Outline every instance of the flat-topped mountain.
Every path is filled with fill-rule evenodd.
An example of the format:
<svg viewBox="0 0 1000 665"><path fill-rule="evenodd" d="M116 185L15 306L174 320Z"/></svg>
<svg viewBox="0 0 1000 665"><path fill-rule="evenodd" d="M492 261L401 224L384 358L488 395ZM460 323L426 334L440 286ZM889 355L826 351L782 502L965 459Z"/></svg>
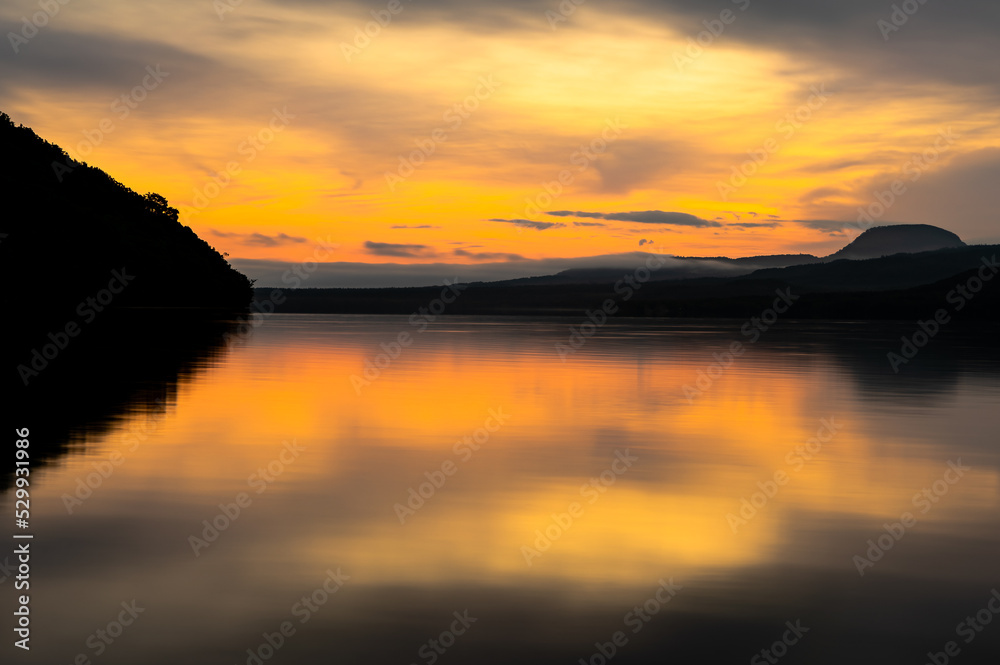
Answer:
<svg viewBox="0 0 1000 665"><path fill-rule="evenodd" d="M921 224L899 225L874 227L865 231L852 242L837 252L827 257L825 260L878 258L901 253L917 253L942 249L962 247L967 246L956 234L936 226Z"/></svg>

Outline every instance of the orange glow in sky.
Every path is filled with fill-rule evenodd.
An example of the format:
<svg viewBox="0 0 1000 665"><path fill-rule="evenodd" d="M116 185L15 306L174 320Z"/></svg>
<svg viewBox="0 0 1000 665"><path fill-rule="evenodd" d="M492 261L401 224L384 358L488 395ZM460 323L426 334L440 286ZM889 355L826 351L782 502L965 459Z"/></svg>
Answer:
<svg viewBox="0 0 1000 665"><path fill-rule="evenodd" d="M973 240L993 237L990 223L961 191L947 189L948 170L1000 148L994 98L973 86L894 75L864 80L854 59L833 59L778 42L749 38L753 6L693 59L679 61L693 32L690 17L616 15L613 8L584 5L554 29L541 11L525 16L500 9L493 29L471 28L460 20L431 20L428 7L404 4L401 14L366 40L356 35L372 17L367 5L239 5L217 16L209 3L163 9L161 21L150 26L147 10L117 2L65 9L35 41L23 46L18 63L30 66L69 33L84 42L105 40L104 52L102 72L56 85L42 77L11 82L4 110L77 158L101 168L139 192L156 191L185 212L184 221L218 249L236 257L302 262L322 240L339 244L334 261L471 263L516 258L578 257L637 251L643 238L669 254L714 256L836 251L853 236L840 229L881 189L947 130L959 137L919 167L920 182L879 221L937 223ZM705 222L695 226L546 215L556 210L610 214L649 210L685 213ZM493 220L524 220L555 224L542 231ZM940 211L964 201L963 215L945 218ZM367 242L401 246L388 255L366 246ZM147 66L165 72L148 86ZM20 9L11 7L0 14L17 21ZM876 31L870 48L882 47Z"/></svg>

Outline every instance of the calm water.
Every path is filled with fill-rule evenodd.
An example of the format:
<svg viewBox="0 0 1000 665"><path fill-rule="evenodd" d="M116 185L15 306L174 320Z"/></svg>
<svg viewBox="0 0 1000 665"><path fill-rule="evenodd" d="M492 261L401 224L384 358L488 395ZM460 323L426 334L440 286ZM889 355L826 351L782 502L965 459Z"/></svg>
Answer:
<svg viewBox="0 0 1000 665"><path fill-rule="evenodd" d="M991 341L950 330L894 375L885 358L909 329L861 324L787 324L750 343L737 321L697 322L636 321L612 323L563 360L556 351L576 321L454 318L419 331L405 317L274 316L244 341L207 357L154 400L147 385L127 410L33 475L32 662L158 663L520 663L767 662L760 650L783 663L924 663L954 640L960 663L996 663L1000 650L1000 618L988 607L1000 580L1000 454L1000 365ZM388 363L375 357L404 331L414 342ZM720 370L715 357L736 341L747 343L745 353ZM2 662L30 662L7 644ZM366 359L385 366L365 378ZM6 515L14 508L9 490L1 502ZM11 599L11 579L0 586Z"/></svg>

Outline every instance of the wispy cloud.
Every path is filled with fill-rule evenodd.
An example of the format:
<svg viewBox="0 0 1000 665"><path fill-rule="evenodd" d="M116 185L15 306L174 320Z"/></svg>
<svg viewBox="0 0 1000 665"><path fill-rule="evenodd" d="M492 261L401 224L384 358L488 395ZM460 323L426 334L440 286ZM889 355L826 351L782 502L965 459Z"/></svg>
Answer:
<svg viewBox="0 0 1000 665"><path fill-rule="evenodd" d="M759 228L777 228L781 226L781 223L777 222L737 222L728 224L725 226L744 229Z"/></svg>
<svg viewBox="0 0 1000 665"><path fill-rule="evenodd" d="M592 218L616 221L621 221L648 224L654 224L703 228L724 226L718 222L703 219L687 213L653 210L649 211L641 211L610 213L575 211L554 211L545 213L552 216L565 217Z"/></svg>
<svg viewBox="0 0 1000 665"><path fill-rule="evenodd" d="M565 224L556 222L540 222L523 219L506 219L494 218L487 221L511 224L525 228L528 228L540 231L547 230L553 228L565 227Z"/></svg>
<svg viewBox="0 0 1000 665"><path fill-rule="evenodd" d="M434 256L435 253L432 248L426 245L418 244L400 244L366 241L364 245L367 253L371 255L404 258L423 258Z"/></svg>
<svg viewBox="0 0 1000 665"><path fill-rule="evenodd" d="M269 235L257 232L248 234L231 232L223 232L212 228L211 233L217 237L229 239L243 245L263 247L274 247L291 244L304 243L308 241L305 237L291 236L285 233L281 233L274 235Z"/></svg>
<svg viewBox="0 0 1000 665"><path fill-rule="evenodd" d="M518 254L497 252L471 252L465 249L456 249L453 251L454 255L486 261L521 261L526 258Z"/></svg>

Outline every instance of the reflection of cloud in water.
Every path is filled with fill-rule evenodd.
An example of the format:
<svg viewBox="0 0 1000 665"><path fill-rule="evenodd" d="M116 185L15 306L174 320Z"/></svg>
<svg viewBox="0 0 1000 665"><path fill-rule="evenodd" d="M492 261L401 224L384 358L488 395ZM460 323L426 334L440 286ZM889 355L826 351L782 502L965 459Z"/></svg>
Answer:
<svg viewBox="0 0 1000 665"><path fill-rule="evenodd" d="M738 334L738 324L609 324L568 362L560 362L553 345L566 339L568 322L447 318L426 331L359 397L348 381L385 342L409 327L405 317L275 316L214 367L178 389L174 413L78 513L68 517L59 500L89 460L75 455L49 473L39 493L45 566L59 590L38 591L38 614L61 622L42 656L73 654L98 609L135 596L156 611L106 662L240 662L333 567L352 579L278 654L286 662L413 662L421 645L447 629L452 612L468 609L479 620L444 657L459 663L576 662L624 626L623 617L668 577L685 585L674 600L620 651L614 662L729 662L749 659L780 636L785 621L800 619L812 629L787 656L787 663L881 663L917 660L952 637L954 624L984 603L995 580L998 481L994 410L982 407L998 387L995 373L968 374L990 346L957 345L957 366L929 362L905 382L864 352L876 345L815 326L768 333L690 405L681 390ZM851 559L912 505L912 496L941 476L949 459L960 458L974 468L861 579ZM246 479L293 438L306 449L198 559L186 539L248 484ZM392 506L449 458L459 469L401 526ZM789 481L734 535L725 517L780 469ZM511 418L470 460L460 461L452 446L499 406ZM584 511L529 568L520 550L575 501ZM593 502L580 490L626 449L639 459ZM799 468L788 459L831 416L843 427ZM1000 651L986 633L968 650L968 663ZM92 450L98 456L115 443L97 435ZM89 599L80 605L66 606L65 597Z"/></svg>

